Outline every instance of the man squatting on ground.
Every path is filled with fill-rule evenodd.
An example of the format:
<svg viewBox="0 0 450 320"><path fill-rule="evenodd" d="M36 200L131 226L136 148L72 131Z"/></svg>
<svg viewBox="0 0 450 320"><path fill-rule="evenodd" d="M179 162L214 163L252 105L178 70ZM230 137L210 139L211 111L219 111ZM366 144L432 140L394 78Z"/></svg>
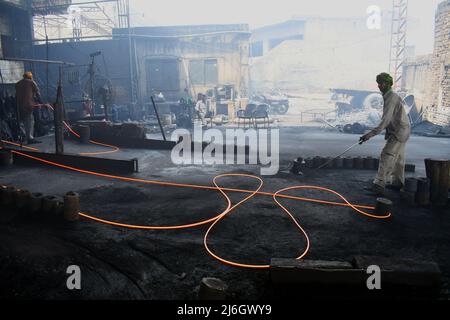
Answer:
<svg viewBox="0 0 450 320"><path fill-rule="evenodd" d="M24 128L25 132L25 139L27 144L39 143L40 141L35 140L33 136L34 132L34 124L33 107L36 103L35 104L35 99L40 102L40 93L37 84L34 82L32 73L28 71L23 74L23 79L22 79L16 83L16 97L19 113L18 117Z"/></svg>
<svg viewBox="0 0 450 320"><path fill-rule="evenodd" d="M385 73L380 73L376 79L379 88L383 95L384 105L382 118L380 124L375 128L361 137L361 141L364 142L377 135L386 129L385 140L387 140L380 157L380 161L377 175L371 186L366 189L377 194L383 194L384 190L387 185L396 189L400 189L404 184L405 156L405 146L410 134L410 123L404 108L402 98L392 90L393 80L389 74Z"/></svg>

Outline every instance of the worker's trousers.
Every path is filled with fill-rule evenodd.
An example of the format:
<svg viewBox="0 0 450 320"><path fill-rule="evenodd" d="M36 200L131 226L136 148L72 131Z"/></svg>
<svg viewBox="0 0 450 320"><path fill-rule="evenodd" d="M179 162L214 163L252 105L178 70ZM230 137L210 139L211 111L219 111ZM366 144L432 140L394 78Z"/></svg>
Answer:
<svg viewBox="0 0 450 320"><path fill-rule="evenodd" d="M378 185L384 187L389 183L398 185L399 184L404 185L405 155L405 150L406 142L401 142L397 140L394 136L388 138L385 146L382 151L379 164L377 176L373 182Z"/></svg>
<svg viewBox="0 0 450 320"><path fill-rule="evenodd" d="M198 111L197 110L198 119L199 117L202 123L202 125L206 125L205 114L204 112Z"/></svg>
<svg viewBox="0 0 450 320"><path fill-rule="evenodd" d="M25 115L21 115L21 120L23 128L23 129L25 132L25 136L26 142L28 142L34 139L34 135L33 137L34 131L34 117L33 113L32 113Z"/></svg>

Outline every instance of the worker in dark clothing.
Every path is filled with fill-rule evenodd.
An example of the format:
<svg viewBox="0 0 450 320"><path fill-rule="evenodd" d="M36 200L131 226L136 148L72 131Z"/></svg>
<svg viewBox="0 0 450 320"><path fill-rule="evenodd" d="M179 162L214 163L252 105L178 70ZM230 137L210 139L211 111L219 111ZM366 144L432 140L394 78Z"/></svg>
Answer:
<svg viewBox="0 0 450 320"><path fill-rule="evenodd" d="M26 143L29 144L40 143L40 141L34 139L33 135L34 133L34 124L33 107L36 103L36 101L40 102L40 93L37 84L33 81L33 77L32 73L28 71L23 74L23 79L16 83L16 97L19 115L18 116L20 121L24 128L25 132Z"/></svg>

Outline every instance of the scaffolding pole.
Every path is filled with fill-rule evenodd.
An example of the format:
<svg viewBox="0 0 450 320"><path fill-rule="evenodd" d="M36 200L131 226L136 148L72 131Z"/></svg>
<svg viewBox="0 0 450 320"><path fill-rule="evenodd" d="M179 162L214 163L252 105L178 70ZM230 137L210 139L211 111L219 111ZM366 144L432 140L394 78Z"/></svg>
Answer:
<svg viewBox="0 0 450 320"><path fill-rule="evenodd" d="M407 24L408 10L408 0L393 0L392 24L391 29L390 59L389 64L389 69L393 78L394 83L393 87L397 90L401 87L403 68L405 61L406 53L405 55L406 45Z"/></svg>

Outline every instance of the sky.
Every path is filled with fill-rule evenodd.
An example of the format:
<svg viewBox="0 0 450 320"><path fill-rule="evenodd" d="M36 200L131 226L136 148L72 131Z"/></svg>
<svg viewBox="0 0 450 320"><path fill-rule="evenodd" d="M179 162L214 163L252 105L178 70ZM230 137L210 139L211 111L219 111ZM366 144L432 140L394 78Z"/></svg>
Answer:
<svg viewBox="0 0 450 320"><path fill-rule="evenodd" d="M383 12L392 10L393 0L264 0L164 0L160 1L150 0L130 0L132 25L145 25L150 26L173 25L213 24L244 23L249 24L251 29L288 20L294 16L348 17L367 17L366 11L369 6L374 5L379 6ZM415 27L408 33L407 44L416 46L416 54L422 54L431 53L433 49L434 27L434 18L437 5L443 0L409 0L408 15L415 21Z"/></svg>

